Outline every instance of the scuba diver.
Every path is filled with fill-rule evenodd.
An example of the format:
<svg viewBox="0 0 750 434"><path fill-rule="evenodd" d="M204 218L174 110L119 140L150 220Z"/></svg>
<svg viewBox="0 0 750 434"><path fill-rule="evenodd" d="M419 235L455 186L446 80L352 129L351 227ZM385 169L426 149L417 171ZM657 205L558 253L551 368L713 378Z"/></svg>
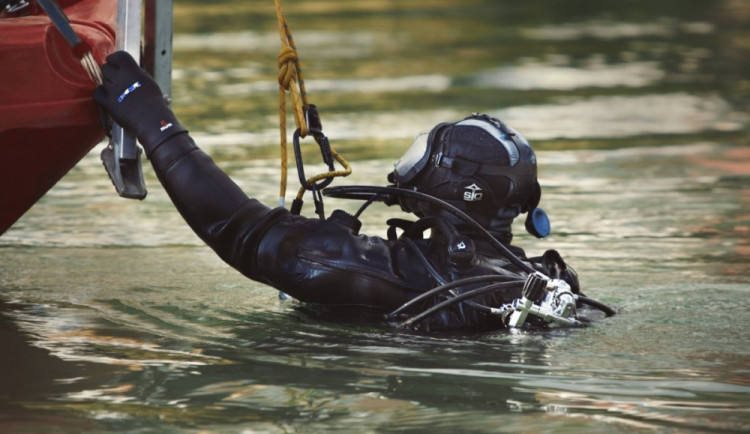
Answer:
<svg viewBox="0 0 750 434"><path fill-rule="evenodd" d="M323 307L326 311L384 315L388 322L408 329L430 331L444 330L481 331L517 327L545 327L550 324L579 325L586 321L576 310L588 305L613 315L612 309L581 294L576 274L553 249L536 258L527 258L522 249L512 245L511 222L522 213L527 213L526 228L540 238L549 233L549 222L538 206L541 197L535 154L525 138L499 120L477 113L455 123L440 123L428 133L419 135L388 176L390 187L360 186L325 188L323 195L364 200L365 204L355 216L338 209L327 218L306 218L281 207L271 208L245 194L197 145L169 108L154 80L126 52L111 53L102 69L104 84L95 90L94 99L120 126L136 134L162 185L186 222L223 260L249 278L271 286L311 306ZM416 216L418 220L390 219L387 239L360 234L359 215L374 200L397 206Z"/></svg>

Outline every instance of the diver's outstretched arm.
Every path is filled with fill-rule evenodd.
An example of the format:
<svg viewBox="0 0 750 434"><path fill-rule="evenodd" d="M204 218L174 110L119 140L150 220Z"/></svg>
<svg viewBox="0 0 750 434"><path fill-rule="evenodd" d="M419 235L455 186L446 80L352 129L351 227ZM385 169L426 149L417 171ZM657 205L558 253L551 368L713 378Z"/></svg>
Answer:
<svg viewBox="0 0 750 434"><path fill-rule="evenodd" d="M244 249L255 249L257 238L266 222L286 212L282 209L273 210L254 199L249 198L222 170L217 167L209 156L199 149L167 105L157 84L135 61L128 53L120 51L110 55L102 69L104 84L96 89L94 96L95 101L106 110L120 126L135 133L146 152L160 181L178 210L193 230L226 261L238 268L244 268L248 264L238 264L239 259L254 255Z"/></svg>

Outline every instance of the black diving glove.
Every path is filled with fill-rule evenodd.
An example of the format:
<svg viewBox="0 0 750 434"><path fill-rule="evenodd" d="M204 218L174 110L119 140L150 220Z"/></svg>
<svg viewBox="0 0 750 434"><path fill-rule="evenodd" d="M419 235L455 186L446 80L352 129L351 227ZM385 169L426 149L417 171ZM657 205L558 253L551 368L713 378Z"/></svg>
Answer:
<svg viewBox="0 0 750 434"><path fill-rule="evenodd" d="M103 84L96 89L93 96L96 103L100 105L121 127L135 134L137 138L144 148L148 157L162 142L175 135L187 131L179 122L166 103L162 91L150 75L140 67L129 53L122 51L118 51L106 57L107 63L102 66Z"/></svg>

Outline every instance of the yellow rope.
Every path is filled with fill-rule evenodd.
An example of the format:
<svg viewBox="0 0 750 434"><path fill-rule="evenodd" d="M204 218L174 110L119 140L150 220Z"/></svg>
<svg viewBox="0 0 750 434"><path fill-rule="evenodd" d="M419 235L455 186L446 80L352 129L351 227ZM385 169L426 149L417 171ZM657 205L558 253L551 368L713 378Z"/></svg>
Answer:
<svg viewBox="0 0 750 434"><path fill-rule="evenodd" d="M293 108L295 112L295 122L300 130L302 136L307 135L307 127L303 113L298 114L295 95L299 95L297 80L297 66L299 62L290 32L279 0L274 0L278 25L282 47L278 57L279 73L278 77L279 85L279 113L281 160L281 175L279 197L279 206L284 206L287 185L288 159L286 123L286 91L289 90L292 96Z"/></svg>
<svg viewBox="0 0 750 434"><path fill-rule="evenodd" d="M280 206L284 206L287 184L287 161L286 104L286 92L289 90L296 127L300 130L300 138L306 137L309 131L305 116L308 108L307 94L302 73L302 70L292 34L288 26L282 9L280 0L274 0L277 20L282 47L278 56L279 73L278 77L279 87L279 114L281 157L281 177L279 202ZM331 148L332 156L343 166L345 170L331 171L313 176L307 180L309 184L325 179L342 176L348 176L353 171L347 162ZM302 185L296 198L301 199L306 189Z"/></svg>
<svg viewBox="0 0 750 434"><path fill-rule="evenodd" d="M335 150L331 149L332 157L337 161L344 167L344 170L335 171L331 171L319 174L311 177L307 179L308 183L312 184L321 180L336 177L346 177L352 173L351 167L345 159L341 156ZM305 186L301 186L296 197L298 199L302 198L306 190Z"/></svg>

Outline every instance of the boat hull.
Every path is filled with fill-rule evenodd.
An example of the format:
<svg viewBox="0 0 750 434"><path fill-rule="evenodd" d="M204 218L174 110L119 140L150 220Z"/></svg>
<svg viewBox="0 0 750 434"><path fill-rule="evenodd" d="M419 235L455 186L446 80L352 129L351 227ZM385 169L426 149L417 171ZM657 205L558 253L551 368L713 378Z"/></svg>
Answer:
<svg viewBox="0 0 750 434"><path fill-rule="evenodd" d="M0 235L4 232L32 206L105 136L97 108L91 97L95 86L90 80L70 48L46 15L32 3L25 16L0 16L0 62L3 66L4 80L0 80ZM95 59L101 64L106 56L115 49L115 31L117 2L113 0L82 0L78 1L58 1L81 39L91 46Z"/></svg>

